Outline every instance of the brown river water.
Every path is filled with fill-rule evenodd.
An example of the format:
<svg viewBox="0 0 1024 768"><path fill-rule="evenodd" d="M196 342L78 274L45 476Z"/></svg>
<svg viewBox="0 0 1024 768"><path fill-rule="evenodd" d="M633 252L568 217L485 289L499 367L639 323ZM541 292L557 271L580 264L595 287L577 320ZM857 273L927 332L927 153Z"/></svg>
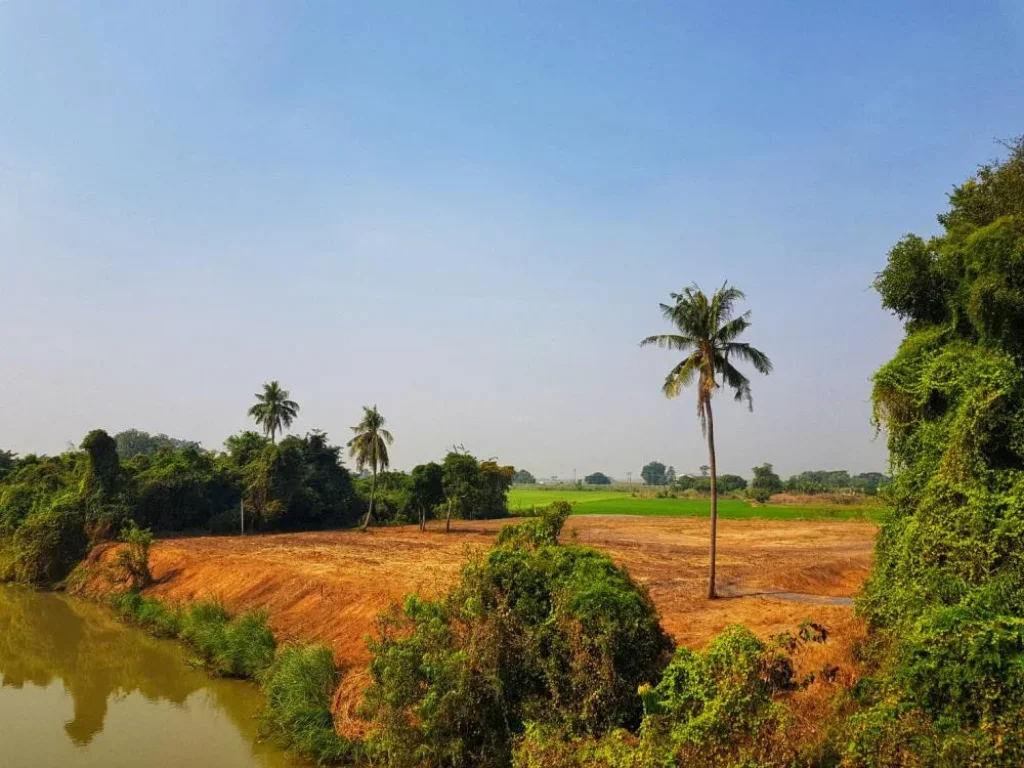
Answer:
<svg viewBox="0 0 1024 768"><path fill-rule="evenodd" d="M303 764L289 759L281 750L259 741L256 716L263 701L252 682L216 679L189 664L189 653L174 641L155 639L144 632L121 624L106 607L59 595L0 585L0 768L106 768L154 766L278 768Z"/></svg>

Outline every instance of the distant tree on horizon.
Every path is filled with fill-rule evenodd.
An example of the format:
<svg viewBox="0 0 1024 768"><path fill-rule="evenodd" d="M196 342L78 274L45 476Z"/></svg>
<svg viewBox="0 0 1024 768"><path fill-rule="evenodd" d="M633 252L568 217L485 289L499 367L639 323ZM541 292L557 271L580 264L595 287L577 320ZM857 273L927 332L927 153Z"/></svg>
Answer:
<svg viewBox="0 0 1024 768"><path fill-rule="evenodd" d="M612 485L612 479L602 472L596 472L586 476L584 479L584 483L588 485Z"/></svg>
<svg viewBox="0 0 1024 768"><path fill-rule="evenodd" d="M663 486L668 484L666 469L664 463L653 461L645 465L641 471L641 476L647 486Z"/></svg>
<svg viewBox="0 0 1024 768"><path fill-rule="evenodd" d="M357 470L361 471L369 464L372 473L371 490L368 511L359 530L366 530L372 519L377 477L379 471L391 466L387 446L392 444L394 439L392 435L385 427L385 420L375 405L371 409L363 405L364 415L359 424L351 428L355 435L347 444L351 455L355 460Z"/></svg>
<svg viewBox="0 0 1024 768"><path fill-rule="evenodd" d="M757 500L763 502L768 500L770 496L783 490L783 484L781 478L774 471L773 465L767 462L759 466L752 468L753 478L749 486L751 495Z"/></svg>
<svg viewBox="0 0 1024 768"><path fill-rule="evenodd" d="M132 428L117 433L113 435L121 461L126 461L140 455L153 455L163 448L178 448L193 447L200 451L201 447L200 442L173 438L163 433L151 434L143 430Z"/></svg>
<svg viewBox="0 0 1024 768"><path fill-rule="evenodd" d="M517 469L514 474L512 480L513 484L536 484L536 478L528 471L524 469Z"/></svg>
<svg viewBox="0 0 1024 768"><path fill-rule="evenodd" d="M248 414L259 425L263 428L264 432L270 439L272 443L276 443L275 435L291 425L297 415L300 408L296 402L290 399L290 392L281 388L277 379L264 384L263 391L255 395L257 402L249 409Z"/></svg>
<svg viewBox="0 0 1024 768"><path fill-rule="evenodd" d="M772 371L771 360L763 353L749 344L736 341L751 326L750 311L734 317L735 303L745 298L743 291L725 284L709 299L695 283L678 294L671 294L672 304L660 304L663 317L673 325L678 333L649 336L641 342L641 346L652 345L687 354L666 376L662 390L666 397L675 398L685 388L696 381L698 414L702 431L708 441L711 503L711 531L708 598L716 598L715 573L716 564L717 508L716 464L712 399L715 390L724 385L733 390L737 401L746 401L752 411L752 398L749 380L733 365L734 359L748 362L759 372L766 375Z"/></svg>

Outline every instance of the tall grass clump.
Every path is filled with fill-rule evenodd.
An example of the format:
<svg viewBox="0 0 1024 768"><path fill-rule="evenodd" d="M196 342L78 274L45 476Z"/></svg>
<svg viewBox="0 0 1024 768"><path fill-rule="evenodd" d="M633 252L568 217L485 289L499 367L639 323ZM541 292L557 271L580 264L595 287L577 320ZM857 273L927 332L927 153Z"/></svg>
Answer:
<svg viewBox="0 0 1024 768"><path fill-rule="evenodd" d="M158 599L144 596L135 590L113 595L110 599L111 604L123 620L146 629L159 637L179 637L182 630L184 616L182 611L168 606Z"/></svg>
<svg viewBox="0 0 1024 768"><path fill-rule="evenodd" d="M267 699L267 706L261 718L264 734L283 746L316 761L321 765L335 764L352 758L355 753L354 745L336 733L330 703L339 678L330 649L322 645L286 645L280 649L273 663L261 677L261 687Z"/></svg>
<svg viewBox="0 0 1024 768"><path fill-rule="evenodd" d="M276 644L273 634L267 623L268 615L263 611L248 611L230 620L224 607L218 603L207 601L194 604L185 615L180 636L193 647L216 673L224 676L250 678L255 678L273 663Z"/></svg>

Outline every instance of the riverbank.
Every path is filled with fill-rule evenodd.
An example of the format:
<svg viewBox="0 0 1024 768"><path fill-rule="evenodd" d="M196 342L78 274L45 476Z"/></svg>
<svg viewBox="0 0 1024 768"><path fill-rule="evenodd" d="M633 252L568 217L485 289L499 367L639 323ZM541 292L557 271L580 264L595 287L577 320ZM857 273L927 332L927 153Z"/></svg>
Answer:
<svg viewBox="0 0 1024 768"><path fill-rule="evenodd" d="M452 584L470 551L489 547L505 521L457 522L448 536L438 527L421 534L416 527L375 529L366 533L339 531L240 537L202 537L159 540L152 548L150 559L155 582L145 593L177 605L217 599L233 614L262 608L278 641L324 642L330 649L342 675L332 706L340 733L352 737L361 736L366 724L354 714L367 682L366 666L369 658L365 637L373 633L378 612L412 592L434 596ZM563 535L606 551L648 589L667 630L678 644L699 648L731 623L744 623L762 637L790 629L807 617L831 628L833 641L820 649L818 663L850 668L850 642L863 631L848 606L793 602L771 593L786 592L835 597L853 597L869 570L875 527L866 523L741 520L719 522L719 585L727 599L710 602L705 599L707 522L699 519L677 519L582 516L570 518ZM94 576L82 590L101 600L113 586L97 574L101 565L114 561L113 546L95 549L88 560Z"/></svg>
<svg viewBox="0 0 1024 768"><path fill-rule="evenodd" d="M0 764L6 768L37 768L42 765L75 768L127 765L214 765L226 768L283 768L296 765L285 752L259 736L257 716L265 706L264 698L253 683L209 675L192 664L193 654L176 641L158 639L118 620L108 607L58 593L0 584Z"/></svg>

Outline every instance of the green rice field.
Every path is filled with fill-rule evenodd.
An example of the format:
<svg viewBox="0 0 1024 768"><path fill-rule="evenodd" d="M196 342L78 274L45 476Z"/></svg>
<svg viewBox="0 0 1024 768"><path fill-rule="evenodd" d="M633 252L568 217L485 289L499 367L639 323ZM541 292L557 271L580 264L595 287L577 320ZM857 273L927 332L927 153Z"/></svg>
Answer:
<svg viewBox="0 0 1024 768"><path fill-rule="evenodd" d="M599 491L564 489L513 488L509 493L509 510L513 513L547 505L557 500L566 500L574 505L573 514L601 514L652 516L709 516L709 501L705 498L660 499L635 497L624 491ZM882 514L879 506L856 506L833 504L785 506L771 503L764 505L752 505L745 500L733 498L719 498L719 517L727 519L747 519L756 518L786 520L867 520L876 523Z"/></svg>

